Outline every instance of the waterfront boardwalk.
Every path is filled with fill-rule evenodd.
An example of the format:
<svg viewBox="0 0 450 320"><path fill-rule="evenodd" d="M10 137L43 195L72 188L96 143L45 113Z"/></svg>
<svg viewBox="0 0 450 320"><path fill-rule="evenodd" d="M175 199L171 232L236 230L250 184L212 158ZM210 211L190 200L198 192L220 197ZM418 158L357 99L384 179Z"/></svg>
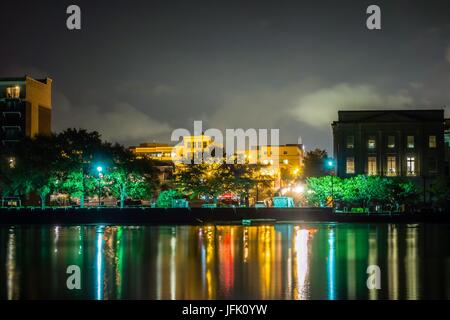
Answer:
<svg viewBox="0 0 450 320"><path fill-rule="evenodd" d="M450 216L449 212L441 213L400 213L392 214L370 213L333 213L330 208L219 208L212 209L202 208L165 209L153 208L97 208L75 209L71 208L45 209L23 209L0 209L0 225L65 224L69 225L88 224L117 224L140 225L150 224L163 225L171 225L175 224L182 225L221 224L251 224L290 223L315 222L371 223L450 223Z"/></svg>

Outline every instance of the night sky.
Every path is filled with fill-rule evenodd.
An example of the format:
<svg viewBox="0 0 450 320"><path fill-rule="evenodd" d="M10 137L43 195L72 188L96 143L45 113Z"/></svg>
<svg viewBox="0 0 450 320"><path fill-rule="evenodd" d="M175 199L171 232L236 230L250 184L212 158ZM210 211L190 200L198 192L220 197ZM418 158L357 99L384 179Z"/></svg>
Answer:
<svg viewBox="0 0 450 320"><path fill-rule="evenodd" d="M82 127L99 131L107 140L120 142L126 145L152 141L169 142L172 130L178 128L193 130L193 120L203 120L206 128L280 128L281 143L297 143L300 136L308 149L316 147L331 149L332 140L330 123L337 118L337 110L377 108L441 108L450 104L450 1L257 1L76 1L2 1L0 9L0 77L29 75L35 77L49 76L54 79L53 126L56 132L68 127ZM71 4L80 5L82 12L82 31L69 31L66 27L66 7ZM366 27L366 7L371 4L380 5L382 12L382 31L369 31Z"/></svg>

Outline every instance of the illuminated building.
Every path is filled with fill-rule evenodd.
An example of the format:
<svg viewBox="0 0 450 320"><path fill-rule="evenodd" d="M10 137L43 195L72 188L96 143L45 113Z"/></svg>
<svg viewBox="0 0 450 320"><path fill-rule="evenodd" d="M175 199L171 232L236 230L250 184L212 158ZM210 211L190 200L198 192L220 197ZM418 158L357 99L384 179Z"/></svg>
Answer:
<svg viewBox="0 0 450 320"><path fill-rule="evenodd" d="M143 143L138 146L134 147L130 147L130 150L134 153L137 158L145 158L164 161L172 161L172 157L173 147L168 144L154 143Z"/></svg>
<svg viewBox="0 0 450 320"><path fill-rule="evenodd" d="M39 134L51 134L51 124L52 102L51 96L52 92L52 80L49 78L37 80L27 76L16 78L0 78L0 143L4 146L8 146L20 140L24 137L33 137Z"/></svg>
<svg viewBox="0 0 450 320"><path fill-rule="evenodd" d="M337 176L346 177L360 174L386 176L398 176L414 178L431 179L442 175L444 171L444 156L445 152L444 141L444 110L381 110L377 111L338 111L339 120L332 123L334 143L334 153L337 163Z"/></svg>
<svg viewBox="0 0 450 320"><path fill-rule="evenodd" d="M269 176L274 180L273 188L278 189L285 186L289 183L284 176L288 175L295 178L299 178L303 170L304 149L302 144L287 144L278 146L267 146L256 148L241 150L237 150L235 157L240 160L244 157L246 163L253 163L261 165L261 174ZM138 158L145 158L153 160L162 161L161 166L167 169L173 160L180 161L183 159L189 159L191 163L196 159L203 160L206 154L214 156L216 152L223 152L223 146L216 143L211 137L204 135L188 136L183 137L183 141L175 146L167 144L155 143L146 143L129 148ZM165 170L166 177L171 175ZM289 174L283 174L285 172Z"/></svg>
<svg viewBox="0 0 450 320"><path fill-rule="evenodd" d="M263 166L260 172L264 175L271 175L274 179L274 188L277 189L288 185L289 181L285 181L286 179L285 175L290 175L291 177L298 178L302 174L304 163L303 164L304 156L304 147L300 144L285 144L287 145L273 146L268 146L249 150L245 150L245 157L250 162L257 158L257 163ZM288 174L283 174L284 171Z"/></svg>
<svg viewBox="0 0 450 320"><path fill-rule="evenodd" d="M203 153L206 153L210 147L215 146L214 142L211 137L203 135L197 136L184 136L182 143L172 146L168 144L154 143L145 143L128 148L139 158L145 158L155 160L165 161L182 160L183 158L190 159L194 159L194 157L199 157L199 159L203 159Z"/></svg>

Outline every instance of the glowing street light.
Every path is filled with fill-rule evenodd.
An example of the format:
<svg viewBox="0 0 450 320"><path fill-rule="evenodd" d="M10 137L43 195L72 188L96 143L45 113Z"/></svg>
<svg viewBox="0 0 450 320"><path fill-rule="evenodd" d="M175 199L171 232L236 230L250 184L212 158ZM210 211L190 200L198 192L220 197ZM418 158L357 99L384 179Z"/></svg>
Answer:
<svg viewBox="0 0 450 320"><path fill-rule="evenodd" d="M326 164L327 164L328 169L330 170L331 178L331 198L332 210L334 213L334 170L335 164L333 159L328 159Z"/></svg>
<svg viewBox="0 0 450 320"><path fill-rule="evenodd" d="M302 184L297 184L299 185L295 186L294 191L295 193L299 194L304 193L305 189L305 186Z"/></svg>
<svg viewBox="0 0 450 320"><path fill-rule="evenodd" d="M97 167L98 177L98 205L100 208L101 204L101 180L103 169L102 165Z"/></svg>

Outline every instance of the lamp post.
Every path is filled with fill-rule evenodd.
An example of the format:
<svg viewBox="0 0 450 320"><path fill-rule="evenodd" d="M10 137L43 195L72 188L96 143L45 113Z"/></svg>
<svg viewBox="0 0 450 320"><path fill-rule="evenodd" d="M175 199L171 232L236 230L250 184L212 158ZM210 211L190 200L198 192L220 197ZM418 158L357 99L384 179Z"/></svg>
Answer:
<svg viewBox="0 0 450 320"><path fill-rule="evenodd" d="M327 162L327 166L330 171L331 177L331 196L332 211L334 214L334 173L333 175L334 167L334 163L333 159L328 159Z"/></svg>
<svg viewBox="0 0 450 320"><path fill-rule="evenodd" d="M99 166L97 167L98 177L98 205L100 208L101 204L101 177L103 169L101 166Z"/></svg>

